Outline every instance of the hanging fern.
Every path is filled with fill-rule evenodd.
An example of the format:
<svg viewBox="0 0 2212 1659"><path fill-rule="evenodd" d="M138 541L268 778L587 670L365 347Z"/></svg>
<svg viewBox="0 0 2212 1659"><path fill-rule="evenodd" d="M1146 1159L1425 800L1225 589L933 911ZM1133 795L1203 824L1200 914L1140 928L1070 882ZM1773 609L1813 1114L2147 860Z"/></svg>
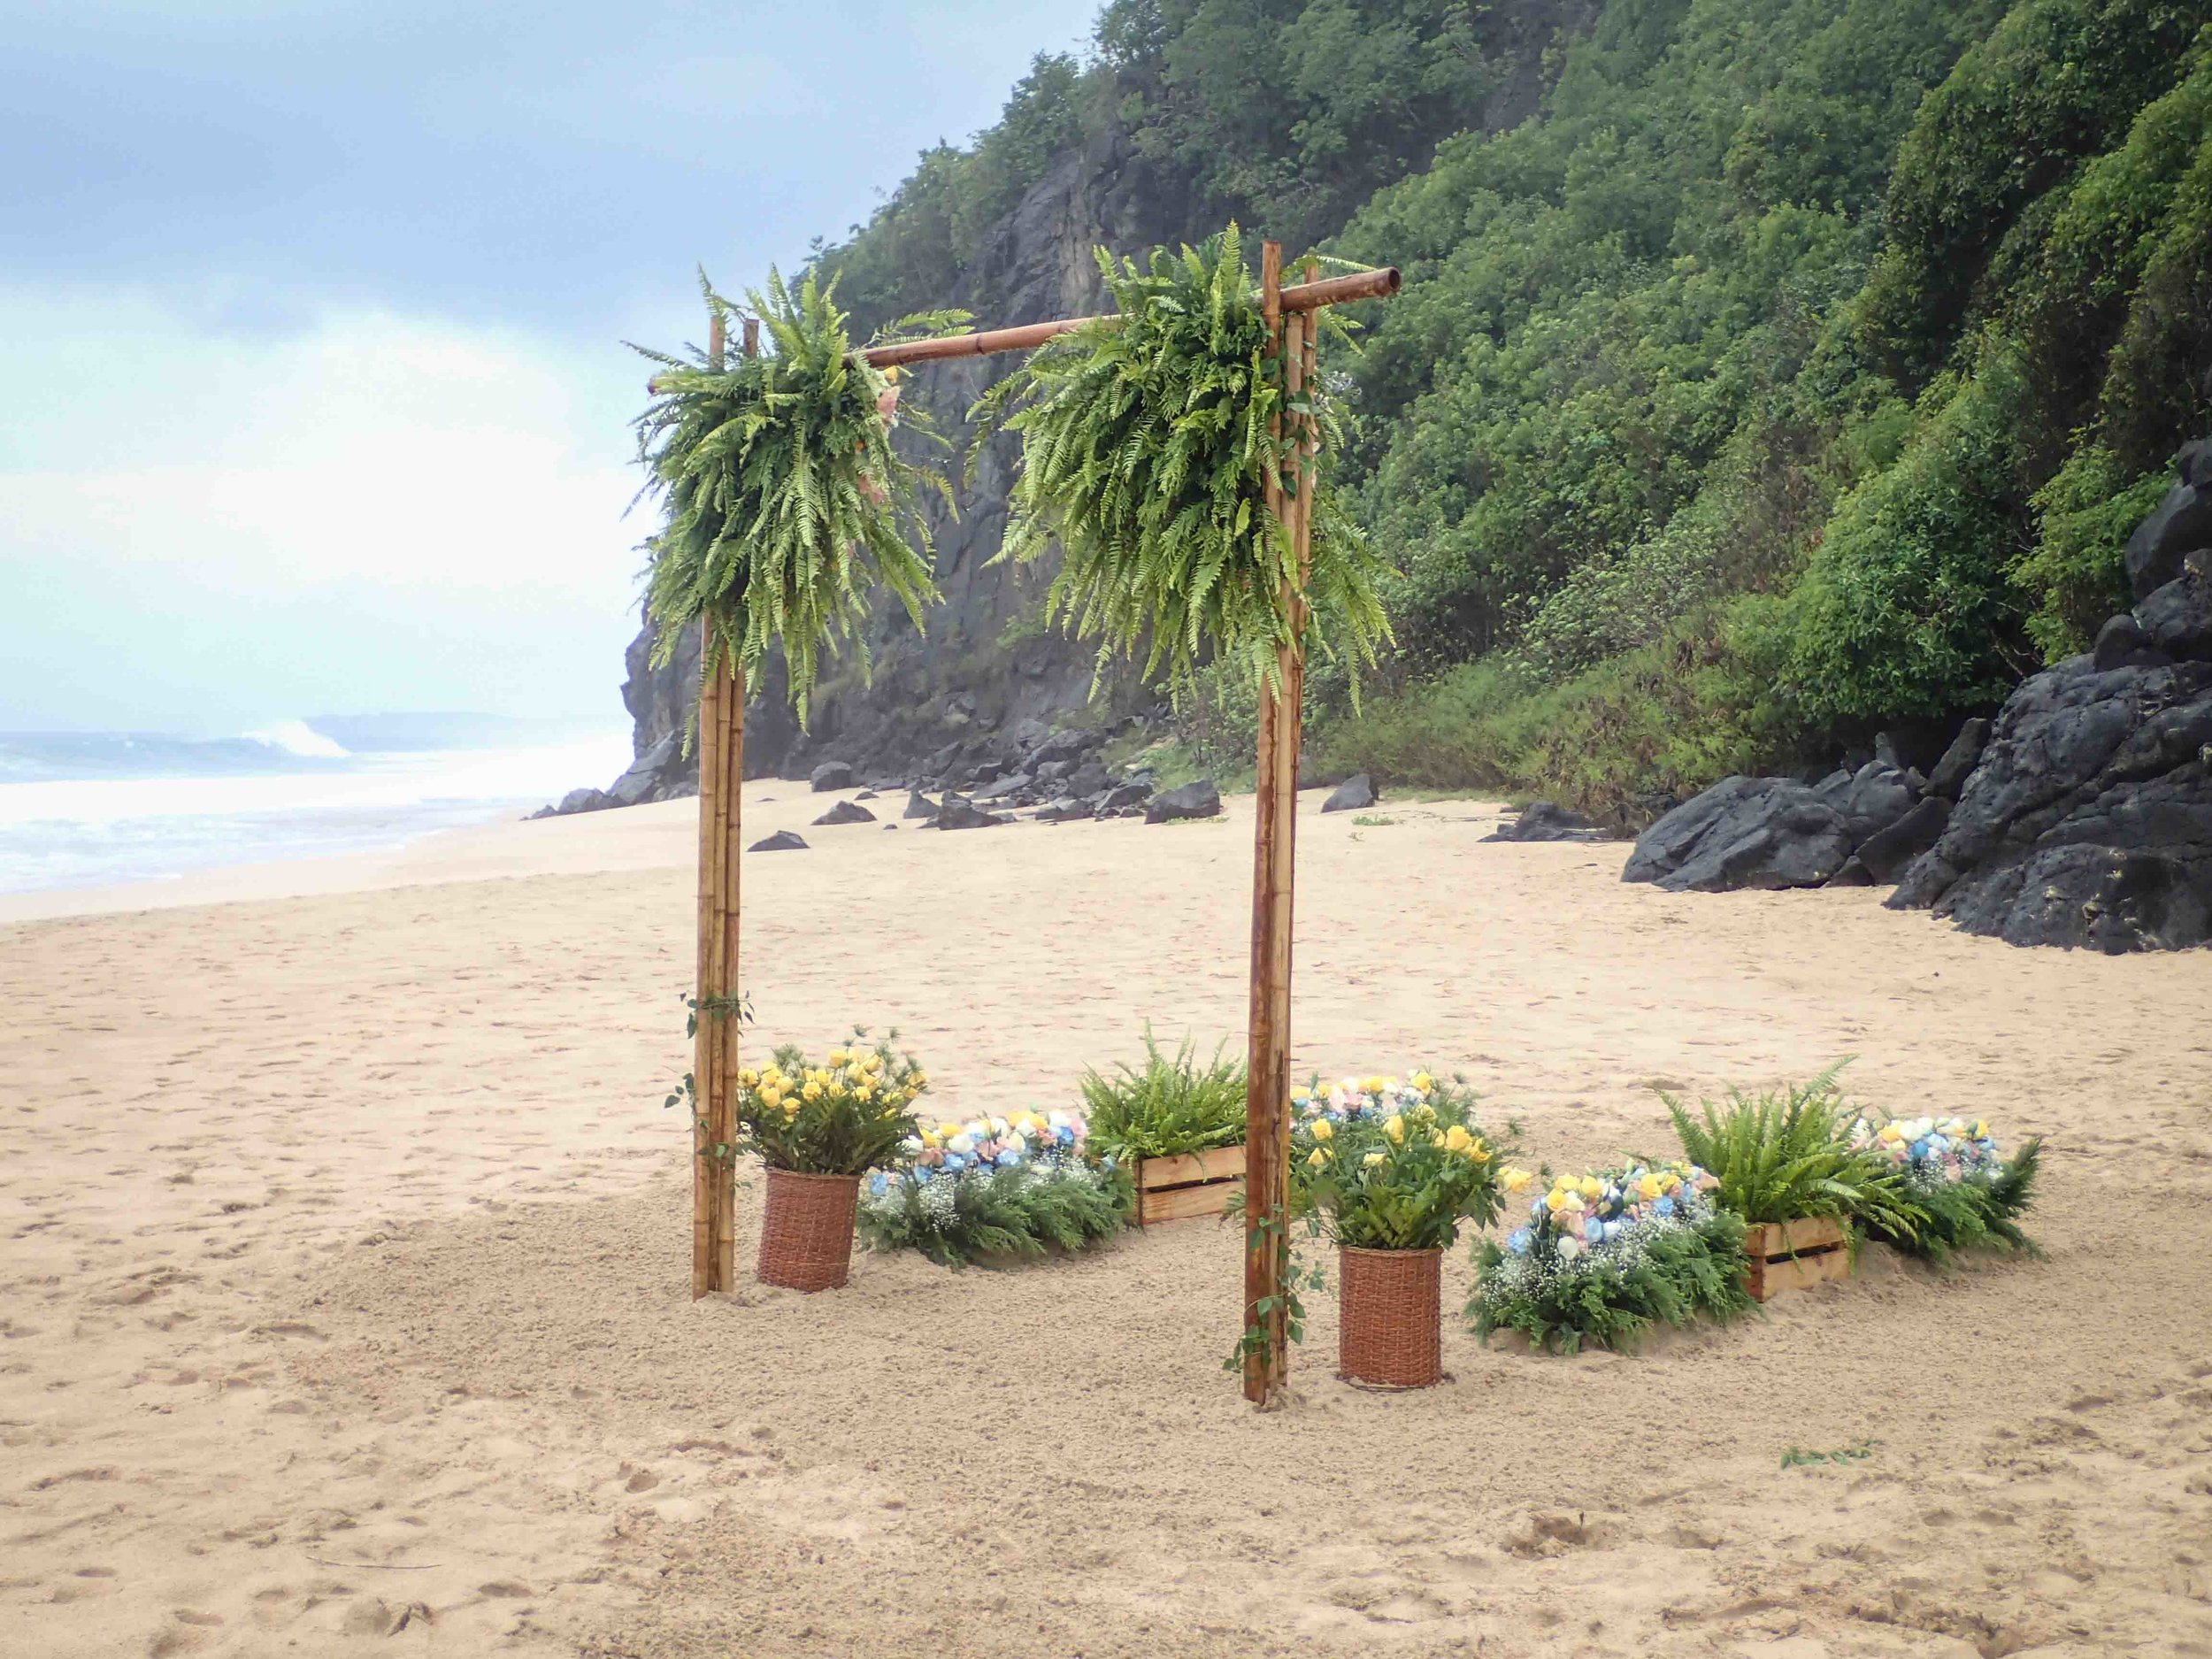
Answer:
<svg viewBox="0 0 2212 1659"><path fill-rule="evenodd" d="M1329 462L1345 439L1340 418L1324 381L1289 399L1233 226L1195 248L1155 251L1147 268L1098 250L1100 269L1120 312L1048 343L976 406L984 429L1018 432L1024 445L1002 557L1029 563L1057 541L1065 559L1048 594L1047 615L1076 636L1098 639L1100 669L1114 656L1144 654L1146 676L1185 691L1210 651L1271 685L1293 625L1283 595L1299 576L1289 539L1265 505L1271 475L1295 488L1294 415L1312 414L1320 442L1305 598L1308 648L1369 663L1389 628L1374 587L1381 570L1328 480ZM1327 311L1316 313L1325 334L1348 340L1348 326Z"/></svg>
<svg viewBox="0 0 2212 1659"><path fill-rule="evenodd" d="M639 459L650 474L643 491L665 502L666 526L648 541L647 604L657 630L655 664L669 662L684 631L704 617L712 622L702 672L732 660L755 679L772 643L782 643L792 698L803 723L822 654L852 641L864 674L869 664L860 628L876 580L896 595L919 629L923 606L934 598L930 535L915 500L918 487L935 488L953 505L946 479L894 450L888 414L878 404L895 382L855 351L833 293L810 275L794 293L772 268L765 292L746 296L766 333L768 350L755 358L731 352L721 365L695 350L688 359L634 347L661 365L654 401L636 422ZM966 313L941 311L903 320L885 337L961 333ZM702 279L709 307L725 319L740 312ZM909 413L903 425L942 446L923 417Z"/></svg>

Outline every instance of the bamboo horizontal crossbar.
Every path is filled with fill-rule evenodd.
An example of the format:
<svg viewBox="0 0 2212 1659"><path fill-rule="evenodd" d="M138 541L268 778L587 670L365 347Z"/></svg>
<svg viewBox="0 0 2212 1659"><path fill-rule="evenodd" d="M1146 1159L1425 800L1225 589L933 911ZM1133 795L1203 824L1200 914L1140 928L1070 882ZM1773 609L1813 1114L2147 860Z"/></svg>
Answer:
<svg viewBox="0 0 2212 1659"><path fill-rule="evenodd" d="M880 368L1034 349L1061 335L1111 318L1108 315L1062 319L1018 326L870 348L861 354L871 365ZM1322 280L1280 289L1280 303L1284 312L1307 312L1330 305L1392 296L1402 286L1400 270L1392 266ZM649 392L659 395L658 378L648 382Z"/></svg>

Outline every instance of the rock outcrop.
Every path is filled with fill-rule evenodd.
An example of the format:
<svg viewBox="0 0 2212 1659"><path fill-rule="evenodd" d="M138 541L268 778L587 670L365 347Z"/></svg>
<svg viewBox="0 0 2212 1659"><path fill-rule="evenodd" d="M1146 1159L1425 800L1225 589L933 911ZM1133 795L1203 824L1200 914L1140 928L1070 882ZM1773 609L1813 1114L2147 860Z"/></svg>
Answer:
<svg viewBox="0 0 2212 1659"><path fill-rule="evenodd" d="M1892 758L1870 760L1855 771L1839 770L1814 784L1786 778L1730 777L1666 814L1640 836L1623 872L1625 881L1651 881L1671 892L1819 887L1842 876L1847 884L1859 884L1857 872L1845 873L1855 853L1912 811L1925 794L1925 781Z"/></svg>
<svg viewBox="0 0 2212 1659"><path fill-rule="evenodd" d="M1610 838L1607 831L1593 820L1551 802L1537 800L1521 808L1511 820L1502 823L1489 835L1483 838L1486 841L1594 841Z"/></svg>
<svg viewBox="0 0 2212 1659"><path fill-rule="evenodd" d="M1904 872L1890 905L1930 909L1969 930L2022 944L2053 944L2117 953L2212 943L2212 441L2190 445L2180 455L2181 480L2128 541L2125 562L2139 603L2101 629L2097 649L2031 677L2007 701L1940 835Z"/></svg>

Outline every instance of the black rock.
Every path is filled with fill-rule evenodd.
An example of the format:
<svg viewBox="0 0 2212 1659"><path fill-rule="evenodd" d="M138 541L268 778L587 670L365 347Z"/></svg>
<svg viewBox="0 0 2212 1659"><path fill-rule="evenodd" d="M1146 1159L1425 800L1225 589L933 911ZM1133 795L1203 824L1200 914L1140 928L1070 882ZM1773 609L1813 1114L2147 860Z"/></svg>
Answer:
<svg viewBox="0 0 2212 1659"><path fill-rule="evenodd" d="M864 801L878 798L878 790L872 787L862 790L853 798L857 801Z"/></svg>
<svg viewBox="0 0 2212 1659"><path fill-rule="evenodd" d="M1324 801L1321 810L1324 813L1361 810L1373 806L1379 797L1369 775L1363 772L1356 775L1338 786Z"/></svg>
<svg viewBox="0 0 2212 1659"><path fill-rule="evenodd" d="M1002 825L1013 821L1004 815L992 813L949 791L943 798L936 820L936 827L942 830L956 830Z"/></svg>
<svg viewBox="0 0 2212 1659"><path fill-rule="evenodd" d="M1792 780L1737 776L1725 780L1663 818L1641 835L1623 872L1624 881L1652 881L1670 891L1710 891L1819 886L1836 875L1855 849L1842 811L1816 789Z"/></svg>
<svg viewBox="0 0 2212 1659"><path fill-rule="evenodd" d="M851 787L854 781L854 769L849 764L840 761L826 761L813 769L808 780L814 792L833 792Z"/></svg>
<svg viewBox="0 0 2212 1659"><path fill-rule="evenodd" d="M2099 672L2085 655L2035 675L2017 687L1997 716L1987 747L1939 840L1909 868L1888 902L1894 908L1931 908L1969 930L2023 944L2054 944L2117 952L2212 943L2212 663L2183 663Z"/></svg>
<svg viewBox="0 0 2212 1659"><path fill-rule="evenodd" d="M2175 484L2162 503L2133 532L2124 548L2125 566L2134 595L2140 600L2180 576L2186 555L2212 546L2212 488L2201 489L2186 482Z"/></svg>
<svg viewBox="0 0 2212 1659"><path fill-rule="evenodd" d="M1212 818L1222 813L1222 803L1218 788L1210 781L1200 780L1155 795L1146 805L1145 818L1148 824Z"/></svg>
<svg viewBox="0 0 2212 1659"><path fill-rule="evenodd" d="M1121 816L1141 809L1152 797L1153 790L1149 781L1133 780L1107 788L1091 802L1097 817Z"/></svg>
<svg viewBox="0 0 2212 1659"><path fill-rule="evenodd" d="M1084 760L1062 780L1065 794L1085 797L1094 796L1110 788L1113 779L1102 764L1094 757Z"/></svg>
<svg viewBox="0 0 2212 1659"><path fill-rule="evenodd" d="M908 803L902 816L907 819L926 818L935 818L939 810L939 806L918 790L910 790Z"/></svg>
<svg viewBox="0 0 2212 1659"><path fill-rule="evenodd" d="M877 821L873 813L856 802L840 802L813 821L818 826L832 826L873 822Z"/></svg>
<svg viewBox="0 0 2212 1659"><path fill-rule="evenodd" d="M1027 772L1017 771L1007 774L975 790L972 798L978 802L1006 800L1017 796L1030 787L1035 780Z"/></svg>
<svg viewBox="0 0 2212 1659"><path fill-rule="evenodd" d="M1839 814L1853 847L1908 813L1918 796L1912 774L1877 759L1867 763L1847 778L1841 773L1832 774L1816 788L1820 798Z"/></svg>
<svg viewBox="0 0 2212 1659"><path fill-rule="evenodd" d="M764 852L780 850L808 850L808 845L797 833L787 830L778 832L751 845L747 850L753 852Z"/></svg>
<svg viewBox="0 0 2212 1659"><path fill-rule="evenodd" d="M2137 606L2132 618L2147 647L2171 659L2212 661L2212 555L2193 556L2181 576L2148 594Z"/></svg>
<svg viewBox="0 0 2212 1659"><path fill-rule="evenodd" d="M1088 818L1094 815L1090 803L1076 797L1062 797L1041 808L1036 815L1041 822L1061 822Z"/></svg>
<svg viewBox="0 0 2212 1659"><path fill-rule="evenodd" d="M2148 642L2132 614L2122 613L2109 618L2101 628L2091 651L2093 664L2099 672L2132 664L2139 657Z"/></svg>
<svg viewBox="0 0 2212 1659"><path fill-rule="evenodd" d="M1927 778L1926 793L1955 800L1982 755L1991 727L1989 719L1977 717L1967 720Z"/></svg>
<svg viewBox="0 0 2212 1659"><path fill-rule="evenodd" d="M1931 794L1901 817L1860 843L1854 858L1877 883L1894 883L1912 860L1933 846L1947 824L1953 809L1950 800Z"/></svg>
<svg viewBox="0 0 2212 1659"><path fill-rule="evenodd" d="M1593 841L1607 839L1602 826L1579 814L1548 801L1533 801L1519 810L1515 818L1502 824L1484 840L1487 841Z"/></svg>
<svg viewBox="0 0 2212 1659"><path fill-rule="evenodd" d="M1876 885L1875 878L1860 857L1855 855L1846 861L1838 872L1825 885L1832 887L1862 887Z"/></svg>
<svg viewBox="0 0 2212 1659"><path fill-rule="evenodd" d="M557 805L549 810L549 815L563 816L606 810L619 804L611 796L595 788L580 787L568 792Z"/></svg>
<svg viewBox="0 0 2212 1659"><path fill-rule="evenodd" d="M664 773L679 764L680 746L677 736L672 733L662 738L633 763L606 792L613 804L630 806L654 798L664 781Z"/></svg>

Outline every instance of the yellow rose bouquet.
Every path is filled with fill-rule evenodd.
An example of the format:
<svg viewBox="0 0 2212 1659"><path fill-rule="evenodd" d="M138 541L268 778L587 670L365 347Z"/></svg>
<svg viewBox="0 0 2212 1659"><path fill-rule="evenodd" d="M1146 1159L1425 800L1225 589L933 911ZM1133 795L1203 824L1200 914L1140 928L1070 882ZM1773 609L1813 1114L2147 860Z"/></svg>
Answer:
<svg viewBox="0 0 2212 1659"><path fill-rule="evenodd" d="M740 1149L757 1153L768 1167L804 1174L856 1176L878 1165L899 1160L901 1143L919 1133L912 1105L927 1087L926 1076L910 1055L895 1055L888 1039L871 1043L861 1028L851 1044L830 1049L818 1066L797 1046L780 1046L766 1066L738 1072L735 1104Z"/></svg>
<svg viewBox="0 0 2212 1659"><path fill-rule="evenodd" d="M1294 1097L1290 1176L1292 1212L1340 1247L1371 1250L1432 1250L1453 1245L1463 1223L1486 1225L1501 1213L1501 1147L1472 1117L1472 1096L1418 1071L1409 1077L1348 1078L1334 1085L1317 1084Z"/></svg>

